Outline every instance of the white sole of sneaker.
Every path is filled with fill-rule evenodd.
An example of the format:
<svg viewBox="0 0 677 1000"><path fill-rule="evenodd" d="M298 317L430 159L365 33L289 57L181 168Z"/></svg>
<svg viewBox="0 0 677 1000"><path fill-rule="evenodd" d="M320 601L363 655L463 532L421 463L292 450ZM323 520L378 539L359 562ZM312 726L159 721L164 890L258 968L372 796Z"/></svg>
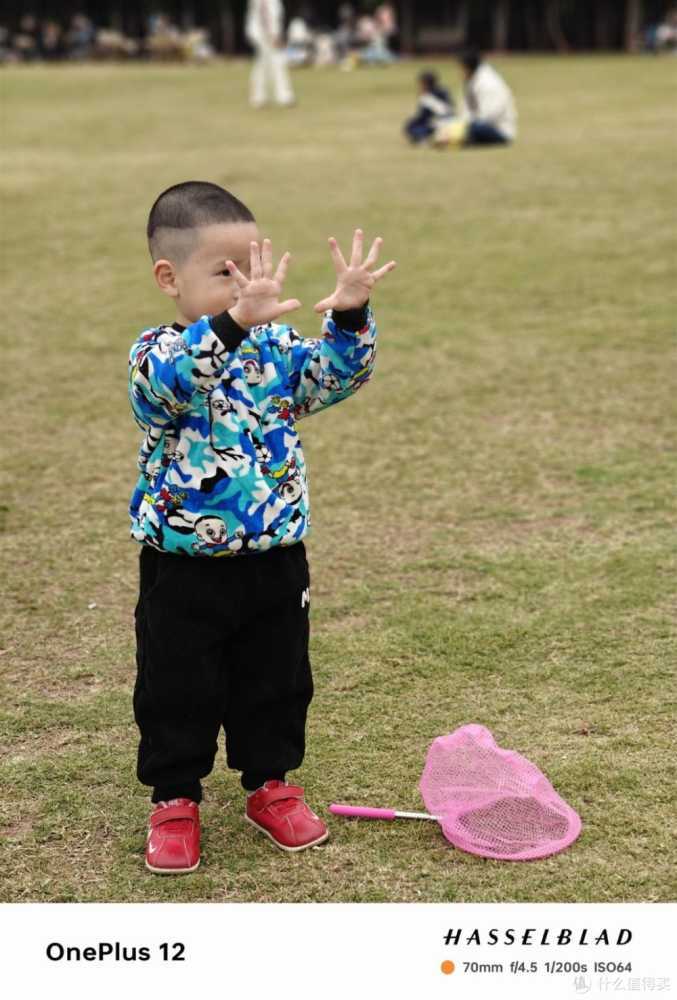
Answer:
<svg viewBox="0 0 677 1000"><path fill-rule="evenodd" d="M288 847L281 844L270 834L270 832L253 820L245 813L244 817L247 822L266 836L275 846L284 851L292 853L298 852L325 842L329 837L329 831L315 840L303 845L296 847Z"/></svg>
<svg viewBox="0 0 677 1000"><path fill-rule="evenodd" d="M173 868L164 868L154 867L149 864L147 860L145 861L145 865L148 870L156 874L171 875L180 875L189 873L195 871L198 867L200 863L200 858L194 866L188 868L183 868L179 869Z"/></svg>

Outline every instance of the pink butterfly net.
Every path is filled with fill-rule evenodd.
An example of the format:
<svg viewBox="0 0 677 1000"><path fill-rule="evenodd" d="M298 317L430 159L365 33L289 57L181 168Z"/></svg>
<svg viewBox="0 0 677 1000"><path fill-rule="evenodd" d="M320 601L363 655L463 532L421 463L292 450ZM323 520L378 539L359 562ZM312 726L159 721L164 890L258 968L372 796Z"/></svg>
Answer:
<svg viewBox="0 0 677 1000"><path fill-rule="evenodd" d="M490 731L479 724L467 724L447 735L436 738L429 748L419 787L427 808L439 820L446 838L457 848L484 857L505 860L528 860L542 858L563 850L576 840L581 830L581 818L557 793L539 769L519 753L498 747Z"/></svg>

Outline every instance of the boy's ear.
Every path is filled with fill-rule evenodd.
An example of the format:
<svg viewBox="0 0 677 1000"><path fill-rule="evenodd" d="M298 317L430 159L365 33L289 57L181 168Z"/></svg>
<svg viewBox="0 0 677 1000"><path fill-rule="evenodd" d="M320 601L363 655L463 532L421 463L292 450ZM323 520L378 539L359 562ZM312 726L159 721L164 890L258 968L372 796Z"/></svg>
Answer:
<svg viewBox="0 0 677 1000"><path fill-rule="evenodd" d="M176 283L176 270L173 264L167 259L158 259L153 266L153 273L157 284L160 290L171 297L177 297L178 293L178 289Z"/></svg>

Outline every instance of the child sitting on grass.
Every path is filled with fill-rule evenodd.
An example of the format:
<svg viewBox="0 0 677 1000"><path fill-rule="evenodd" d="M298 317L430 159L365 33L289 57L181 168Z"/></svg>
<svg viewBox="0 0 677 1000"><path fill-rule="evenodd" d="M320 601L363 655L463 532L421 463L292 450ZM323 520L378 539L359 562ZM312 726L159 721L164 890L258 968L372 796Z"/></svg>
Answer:
<svg viewBox="0 0 677 1000"><path fill-rule="evenodd" d="M134 415L145 435L139 454L140 477L130 503L133 538L140 542L140 590L136 613L137 667L133 712L140 731L137 775L153 792L145 861L150 871L162 873L192 872L199 864L201 780L212 770L220 727L225 729L228 766L239 771L246 796L245 818L283 850L298 851L327 840L327 827L305 802L303 788L286 783L285 773L300 766L304 755L306 714L313 690L308 650L309 576L303 541L310 523L304 458L295 422L351 395L369 379L373 367L376 331L368 300L375 283L395 266L393 261L374 271L382 240L377 238L363 261L362 232L356 229L348 264L333 237L329 242L337 278L334 292L314 307L326 314L320 339L304 340L289 326L274 322L300 305L296 299L281 300L289 253L274 267L270 240L262 241L251 210L217 184L190 181L163 191L152 207L147 230L156 284L175 304L176 322L144 331L130 350L129 394Z"/></svg>
<svg viewBox="0 0 677 1000"><path fill-rule="evenodd" d="M435 73L431 71L425 71L418 76L419 90L419 95L416 114L405 122L404 129L406 135L411 143L416 144L432 139L440 125L452 121L454 114L454 105L449 91L441 85Z"/></svg>

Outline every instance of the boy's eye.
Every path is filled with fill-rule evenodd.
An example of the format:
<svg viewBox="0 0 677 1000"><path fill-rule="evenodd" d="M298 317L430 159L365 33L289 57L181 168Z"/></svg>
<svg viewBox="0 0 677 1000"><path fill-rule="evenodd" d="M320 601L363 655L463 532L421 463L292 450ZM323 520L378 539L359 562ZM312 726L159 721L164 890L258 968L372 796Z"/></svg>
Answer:
<svg viewBox="0 0 677 1000"><path fill-rule="evenodd" d="M230 270L226 268L219 273L223 276L230 276Z"/></svg>

